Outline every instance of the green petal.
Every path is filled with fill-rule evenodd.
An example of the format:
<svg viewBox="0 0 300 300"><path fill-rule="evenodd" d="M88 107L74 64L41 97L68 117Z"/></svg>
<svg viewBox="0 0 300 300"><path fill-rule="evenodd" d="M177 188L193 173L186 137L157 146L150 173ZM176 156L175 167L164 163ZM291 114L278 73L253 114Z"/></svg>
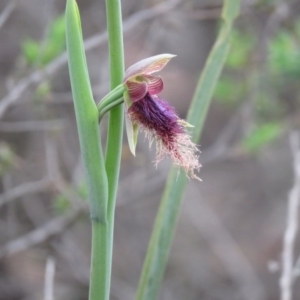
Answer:
<svg viewBox="0 0 300 300"><path fill-rule="evenodd" d="M129 148L132 154L135 156L135 152L137 143L139 128L137 124L133 124L129 117L127 112L130 107L132 104L131 99L130 101L129 95L127 91L125 91L124 94L125 105L126 109L125 114L125 124L128 142Z"/></svg>

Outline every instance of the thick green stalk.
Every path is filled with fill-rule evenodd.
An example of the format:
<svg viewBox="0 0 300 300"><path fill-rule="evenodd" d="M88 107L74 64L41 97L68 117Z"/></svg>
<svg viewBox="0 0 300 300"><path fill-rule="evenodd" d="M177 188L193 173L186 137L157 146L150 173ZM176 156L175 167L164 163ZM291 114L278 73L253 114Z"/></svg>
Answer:
<svg viewBox="0 0 300 300"><path fill-rule="evenodd" d="M109 184L108 214L110 218L113 218L116 197L120 166L123 131L123 120L124 114L123 109L123 105L119 105L110 111L109 120L109 126L107 142L106 157L106 168ZM106 6L107 24L109 47L110 73L110 77L111 91L117 86L122 83L124 74L124 59L123 40L122 25L121 0L106 0Z"/></svg>
<svg viewBox="0 0 300 300"><path fill-rule="evenodd" d="M111 270L113 246L114 216L115 206L118 185L121 157L123 130L123 120L124 116L123 107L123 103L111 109L109 115L109 124L107 140L106 155L106 160L105 164L108 181L108 207L107 211L108 225L108 237L107 252L109 256L107 258L110 265L109 274L107 274L111 279ZM121 0L106 0L106 6L107 24L109 48L110 72L110 80L111 90L112 90L122 83L124 74L124 61L123 38L122 21L121 4Z"/></svg>
<svg viewBox="0 0 300 300"><path fill-rule="evenodd" d="M170 172L166 186L157 215L154 226L142 272L136 297L137 300L156 300L163 276L168 256L175 230L178 216L183 196L187 181L185 174L182 172L177 178L177 169L173 167ZM187 122L195 126L191 134L194 142L197 143L200 138L203 126L214 90L229 50L231 29L235 18L238 16L240 1L236 0L226 0L223 7L222 16L223 23L217 39L210 53L201 76L198 83L188 114Z"/></svg>
<svg viewBox="0 0 300 300"><path fill-rule="evenodd" d="M89 300L108 300L110 284L110 273L111 265L110 261L109 234L109 227L107 224L107 215L108 185L103 153L102 150L98 122L98 110L93 98L91 88L84 50L79 12L75 0L68 0L66 8L66 33L70 75L77 123L81 150L83 156L83 160L85 171L86 182L88 190L88 196L90 203L92 226L92 246L91 269L90 291Z"/></svg>

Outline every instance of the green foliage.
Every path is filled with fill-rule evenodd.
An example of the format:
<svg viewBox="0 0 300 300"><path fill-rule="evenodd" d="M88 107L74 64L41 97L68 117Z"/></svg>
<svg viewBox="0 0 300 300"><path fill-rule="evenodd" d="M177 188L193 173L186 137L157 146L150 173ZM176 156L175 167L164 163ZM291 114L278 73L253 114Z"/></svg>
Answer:
<svg viewBox="0 0 300 300"><path fill-rule="evenodd" d="M232 42L231 51L230 51L226 62L226 66L232 69L234 69L238 70L248 65L253 48L255 44L254 38L253 35L247 34L248 33L243 33L237 30L234 30L232 36Z"/></svg>
<svg viewBox="0 0 300 300"><path fill-rule="evenodd" d="M299 40L300 38L300 17L295 23L294 30L295 28L295 32Z"/></svg>
<svg viewBox="0 0 300 300"><path fill-rule="evenodd" d="M26 39L23 43L22 48L24 58L25 57L27 64L32 65L35 63L39 55L40 50L38 49L40 48L39 44L35 41L30 39Z"/></svg>
<svg viewBox="0 0 300 300"><path fill-rule="evenodd" d="M280 74L287 76L291 76L300 77L300 36L295 35L293 31L281 30L283 31L279 32L271 42L269 46L270 55L269 56L269 60L270 70L275 73ZM300 19L296 24L296 32L300 30Z"/></svg>
<svg viewBox="0 0 300 300"><path fill-rule="evenodd" d="M284 102L280 101L277 94L272 92L265 89L264 90L262 89L258 94L256 98L256 100L255 107L257 116L262 120L266 121L268 120L272 120L276 118L278 119L284 115L286 111L286 107Z"/></svg>
<svg viewBox="0 0 300 300"><path fill-rule="evenodd" d="M17 158L15 154L8 144L4 142L1 142L0 145L0 176L1 178L3 174L17 163Z"/></svg>
<svg viewBox="0 0 300 300"><path fill-rule="evenodd" d="M67 212L70 208L70 202L67 197L62 194L58 194L54 199L54 209L58 214L62 214Z"/></svg>
<svg viewBox="0 0 300 300"><path fill-rule="evenodd" d="M59 194L55 197L53 203L54 201L53 207L55 211L59 214L61 214L65 213L69 210L71 205L70 200L65 194ZM80 200L85 201L86 201L88 197L88 193L86 183L82 182L79 186L75 187L70 186L70 195L71 195L75 194Z"/></svg>
<svg viewBox="0 0 300 300"><path fill-rule="evenodd" d="M247 27L234 30L232 38L232 46L226 64L226 71L218 83L214 96L215 100L222 105L235 107L243 101L248 101L248 99L253 99L254 111L254 122L257 122L254 130L246 137L241 142L244 149L248 152L256 152L279 136L281 124L289 111L289 107L296 107L299 95L298 86L298 82L300 78L300 17L287 23L271 37L268 46L268 59L262 67L258 64L256 59L258 54L256 52L261 47L255 39L254 34L250 34ZM264 4L267 7L274 5L264 0Z"/></svg>
<svg viewBox="0 0 300 300"><path fill-rule="evenodd" d="M230 49L228 57L225 64L225 70L227 70L218 82L214 95L215 100L225 105L234 106L242 101L245 97L247 90L246 82L247 78L244 73L245 70L250 69L249 64L251 60L251 56L255 45L254 37L249 34L243 32L235 29L231 37L232 41L231 49Z"/></svg>
<svg viewBox="0 0 300 300"><path fill-rule="evenodd" d="M64 50L65 46L65 26L64 17L60 16L53 21L50 26L46 38L42 41L38 41L31 39L27 39L23 42L22 46L22 50L25 60L28 65L33 65L44 66L60 54Z"/></svg>
<svg viewBox="0 0 300 300"><path fill-rule="evenodd" d="M78 194L79 195L81 199L86 200L88 196L88 194L87 187L85 182L83 182L78 188L77 190Z"/></svg>
<svg viewBox="0 0 300 300"><path fill-rule="evenodd" d="M51 86L49 82L47 81L38 85L35 91L35 100L43 102L44 100L48 98L49 95L51 90Z"/></svg>
<svg viewBox="0 0 300 300"><path fill-rule="evenodd" d="M272 122L274 123L269 123L261 124L255 127L241 142L242 147L246 152L251 153L256 153L260 150L266 145L275 140L281 134L282 130L282 125L279 123Z"/></svg>
<svg viewBox="0 0 300 300"><path fill-rule="evenodd" d="M230 105L231 106L236 104L242 99L245 94L245 87L243 83L241 82L240 84L236 84L237 80L238 79L228 76L223 76L219 81L216 88L215 93L214 95L216 100L221 103L226 105Z"/></svg>

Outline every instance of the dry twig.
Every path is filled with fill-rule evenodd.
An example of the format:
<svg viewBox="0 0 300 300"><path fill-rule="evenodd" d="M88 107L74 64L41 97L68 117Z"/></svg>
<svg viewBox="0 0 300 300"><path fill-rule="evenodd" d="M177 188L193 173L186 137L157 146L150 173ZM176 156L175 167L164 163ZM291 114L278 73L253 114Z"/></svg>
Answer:
<svg viewBox="0 0 300 300"><path fill-rule="evenodd" d="M54 300L54 286L55 268L55 261L52 257L48 257L47 259L46 266L45 275L44 294L44 300Z"/></svg>
<svg viewBox="0 0 300 300"><path fill-rule="evenodd" d="M281 296L281 300L292 300L293 291L294 273L294 251L296 236L298 230L298 226L300 193L300 142L298 133L293 132L290 136L290 145L294 161L294 184L289 194L288 200L287 217L287 223L285 232L284 237L283 245L282 262L282 271L280 280Z"/></svg>
<svg viewBox="0 0 300 300"><path fill-rule="evenodd" d="M17 132L36 131L59 130L61 130L65 124L65 121L61 119L56 119L58 120L53 119L55 120L32 121L9 122L0 122L0 132Z"/></svg>
<svg viewBox="0 0 300 300"><path fill-rule="evenodd" d="M1 29L15 8L16 6L16 1L10 1L6 6L0 15L0 29Z"/></svg>
<svg viewBox="0 0 300 300"><path fill-rule="evenodd" d="M43 242L55 235L59 234L67 228L72 222L76 220L81 211L80 209L74 209L70 211L65 215L57 217L48 222L44 225L16 239L9 242L0 249L0 259L4 257L18 253Z"/></svg>
<svg viewBox="0 0 300 300"><path fill-rule="evenodd" d="M203 201L201 201L201 209L197 210L193 205L189 205L187 212L191 221L199 231L209 242L213 252L222 262L228 273L228 274L237 285L239 290L239 299L252 300L261 300L265 299L266 293L264 286L246 257L241 250L239 246L228 231L224 227L220 219L212 209Z"/></svg>
<svg viewBox="0 0 300 300"><path fill-rule="evenodd" d="M50 187L51 183L49 179L47 178L43 178L45 179L37 180L39 181L28 182L15 187L9 190L0 196L0 207L5 204L22 196L36 193L44 191Z"/></svg>

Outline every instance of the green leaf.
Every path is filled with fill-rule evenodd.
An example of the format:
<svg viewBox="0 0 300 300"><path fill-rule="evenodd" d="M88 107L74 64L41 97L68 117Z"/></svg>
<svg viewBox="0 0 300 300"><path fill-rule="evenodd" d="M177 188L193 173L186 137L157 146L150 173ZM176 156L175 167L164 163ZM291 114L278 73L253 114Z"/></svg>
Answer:
<svg viewBox="0 0 300 300"><path fill-rule="evenodd" d="M54 198L54 206L53 204L54 209L58 214L62 214L67 212L70 207L70 202L68 198L62 194L59 194L58 196Z"/></svg>
<svg viewBox="0 0 300 300"><path fill-rule="evenodd" d="M64 50L65 46L65 23L64 16L60 16L53 21L49 29L49 32L46 41L44 45L42 43L41 47L42 53L41 51L41 56L40 60L42 65L46 65L48 63L61 53Z"/></svg>
<svg viewBox="0 0 300 300"><path fill-rule="evenodd" d="M299 17L295 24L295 31L298 38L299 40L300 38L300 19Z"/></svg>
<svg viewBox="0 0 300 300"><path fill-rule="evenodd" d="M282 130L282 125L279 123L265 123L267 124L262 124L257 126L254 130L242 140L241 144L244 150L245 150L250 153L255 153L262 149L265 146L277 138L281 134Z"/></svg>
<svg viewBox="0 0 300 300"><path fill-rule="evenodd" d="M65 30L66 32L65 24L65 20L63 14L55 19L50 27L49 34L49 40L53 42L57 42L61 44L65 44Z"/></svg>
<svg viewBox="0 0 300 300"><path fill-rule="evenodd" d="M186 175L181 172L178 176L178 169L173 167L170 172L159 209L156 218L140 280L136 297L137 300L156 300L162 280L167 260L168 255L173 238L180 207L187 181ZM203 127L214 90L229 51L231 32L234 20L237 16L239 11L240 1L236 0L225 0L222 15L223 23L217 39L209 55L195 91L193 99L189 109L187 122L195 126L191 134L192 140L196 143L198 143Z"/></svg>
<svg viewBox="0 0 300 300"><path fill-rule="evenodd" d="M282 31L270 42L269 49L270 53L269 58L269 63L271 71L275 73L283 73L290 76L300 76L300 44L299 39L295 39L294 35L287 31Z"/></svg>
<svg viewBox="0 0 300 300"><path fill-rule="evenodd" d="M38 48L40 48L39 44L35 41L31 39L27 39L23 42L22 47L22 49L23 55L25 59L27 64L32 65L37 61L39 55L40 49Z"/></svg>
<svg viewBox="0 0 300 300"><path fill-rule="evenodd" d="M51 91L51 87L50 83L46 81L40 84L36 87L35 94L35 98L37 101L41 101L41 102L45 100L49 96Z"/></svg>
<svg viewBox="0 0 300 300"><path fill-rule="evenodd" d="M244 32L240 32L236 30L234 30L232 34L232 51L230 51L228 57L226 61L226 65L231 68L234 69L241 69L241 68L246 66L249 61L251 53L252 50L254 45L254 41L252 36Z"/></svg>
<svg viewBox="0 0 300 300"><path fill-rule="evenodd" d="M245 87L242 81L237 83L237 78L233 78L228 76L224 77L221 78L217 84L214 94L214 98L220 103L231 105L234 105L243 100L243 95L245 95Z"/></svg>
<svg viewBox="0 0 300 300"><path fill-rule="evenodd" d="M40 66L44 66L52 60L57 56L64 50L65 46L65 25L64 16L59 16L58 18L54 19L50 25L47 35L44 41L36 41L31 39L27 39L23 42L22 47L22 51L26 61L29 65L33 65L37 63Z"/></svg>
<svg viewBox="0 0 300 300"><path fill-rule="evenodd" d="M119 105L113 108L110 113L106 160L104 161L98 124L99 113L93 99L91 89L84 50L79 12L75 0L67 0L66 13L66 32L70 74L80 143L85 169L86 181L91 210L92 228L92 245L91 268L89 300L109 300L112 254L114 211L120 166L123 128L123 105ZM112 89L122 83L124 64L122 33L122 27L121 4L120 0L110 0L106 1L110 57L111 85Z"/></svg>
<svg viewBox="0 0 300 300"><path fill-rule="evenodd" d="M0 177L2 177L6 171L7 171L17 164L17 157L16 155L8 144L4 142L0 142Z"/></svg>
<svg viewBox="0 0 300 300"><path fill-rule="evenodd" d="M94 220L106 223L107 213L108 184L101 144L98 122L98 110L93 98L86 61L83 44L80 19L76 2L73 0L68 0L66 10L66 28L67 46L69 62L69 69L77 124L81 151L83 156L83 161L85 169L85 175L91 210L91 215Z"/></svg>

